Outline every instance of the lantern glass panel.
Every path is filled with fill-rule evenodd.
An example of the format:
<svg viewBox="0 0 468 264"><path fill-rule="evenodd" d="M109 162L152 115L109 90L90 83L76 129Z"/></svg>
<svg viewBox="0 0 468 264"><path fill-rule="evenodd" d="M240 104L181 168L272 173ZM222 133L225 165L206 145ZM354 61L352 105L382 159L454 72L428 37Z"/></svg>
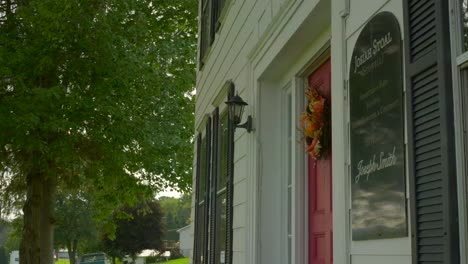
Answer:
<svg viewBox="0 0 468 264"><path fill-rule="evenodd" d="M240 123L242 118L244 107L244 105L235 105L234 108L235 108L234 112L235 110L234 117L235 123L238 124Z"/></svg>

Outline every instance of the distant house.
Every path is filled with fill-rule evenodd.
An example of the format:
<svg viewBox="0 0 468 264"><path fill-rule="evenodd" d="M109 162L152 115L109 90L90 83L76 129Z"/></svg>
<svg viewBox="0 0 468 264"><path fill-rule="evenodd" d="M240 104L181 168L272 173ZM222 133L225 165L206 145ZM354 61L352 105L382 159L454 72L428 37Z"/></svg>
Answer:
<svg viewBox="0 0 468 264"><path fill-rule="evenodd" d="M135 264L145 264L146 262L146 258L150 256L156 256L160 253L159 252L155 250L151 250L147 249L148 250L144 250L139 254L138 255L135 260ZM124 263L131 263L132 259L129 257L127 257L123 259Z"/></svg>
<svg viewBox="0 0 468 264"><path fill-rule="evenodd" d="M184 227L177 230L177 231L179 234L179 238L180 250L181 254L185 257L189 257L192 249L193 239L192 235L190 232L191 228L190 230L191 225L188 225Z"/></svg>

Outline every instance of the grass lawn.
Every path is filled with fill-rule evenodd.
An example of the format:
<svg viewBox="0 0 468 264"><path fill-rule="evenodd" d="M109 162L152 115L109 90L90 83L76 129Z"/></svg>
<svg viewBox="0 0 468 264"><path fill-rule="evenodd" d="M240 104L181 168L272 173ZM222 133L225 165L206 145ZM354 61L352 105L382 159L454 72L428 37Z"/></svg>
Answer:
<svg viewBox="0 0 468 264"><path fill-rule="evenodd" d="M60 260L55 261L55 264L70 264L70 261L68 260L62 259L58 259ZM122 264L122 262L118 259L116 259L116 264ZM187 264L188 264L188 259L187 262L181 262ZM164 263L168 263L170 262L166 262Z"/></svg>
<svg viewBox="0 0 468 264"><path fill-rule="evenodd" d="M172 264L187 264L189 263L189 259L187 258L179 258L181 259L170 260L166 262L159 262L157 263Z"/></svg>

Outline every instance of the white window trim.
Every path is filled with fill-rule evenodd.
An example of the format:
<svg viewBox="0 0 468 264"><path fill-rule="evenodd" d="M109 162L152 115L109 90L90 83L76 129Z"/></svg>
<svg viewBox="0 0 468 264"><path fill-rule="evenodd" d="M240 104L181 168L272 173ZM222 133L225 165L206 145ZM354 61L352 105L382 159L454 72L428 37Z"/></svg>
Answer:
<svg viewBox="0 0 468 264"><path fill-rule="evenodd" d="M288 111L288 98L292 91L290 83L289 83L282 89L281 98L281 118L282 122L281 131L281 137L282 141L281 146L282 176L281 182L282 190L282 215L283 217L281 226L282 248L286 249L282 257L283 258L281 263L294 263L292 259L294 259L293 252L288 252L294 248L292 244L290 249L288 246L288 238L290 235L293 241L294 238L293 227L295 211L293 206L294 202L292 198L294 197L293 181L291 180L292 197L291 198L290 204L288 204L288 188L289 190L288 177L293 173L287 169L292 167L292 157L289 156L289 140L293 140L289 130L289 120L293 121L293 117L288 115L290 112L293 116L293 112ZM291 212L291 235L288 231L289 218L287 213ZM291 255L291 262L287 259L290 253ZM290 134L292 138L288 138Z"/></svg>
<svg viewBox="0 0 468 264"><path fill-rule="evenodd" d="M454 119L456 154L457 182L459 223L460 243L460 263L467 263L468 259L467 252L468 239L467 198L467 185L465 161L466 155L464 146L468 143L464 138L463 127L464 118L463 109L463 93L461 85L461 80L460 69L466 69L468 65L468 51L463 53L462 52L462 46L463 40L460 33L462 28L460 22L461 13L458 5L460 0L452 0L449 2L450 8L450 19L451 47L453 63L452 62L453 92Z"/></svg>
<svg viewBox="0 0 468 264"><path fill-rule="evenodd" d="M305 88L307 83L304 78L298 76L292 80L291 88L292 102L292 116L293 116L291 129L292 141L293 142L291 151L292 165L292 172L293 195L292 200L294 205L292 209L293 217L292 230L293 236L292 243L292 247L294 250L292 253L292 263L297 264L308 263L308 251L309 246L308 241L308 229L309 225L308 218L308 177L306 177L307 155L305 151L305 147L294 143L301 141L301 134L297 129L300 125L299 115L303 110L306 104L304 97Z"/></svg>
<svg viewBox="0 0 468 264"><path fill-rule="evenodd" d="M289 187L287 177L282 177L282 210L283 214L281 236L284 238L282 242L283 248L287 250L282 255L281 263L288 263L288 253L291 253L291 264L298 264L307 263L308 257L308 202L307 198L308 186L308 178L303 176L306 175L306 157L303 146L299 144L301 137L300 133L297 128L300 127L299 115L305 106L304 97L303 98L305 83L302 78L297 77L283 87L281 94L281 118L284 122L281 129L281 138L287 140L282 140L281 147L282 159L282 175L291 175L291 183ZM288 206L291 206L291 224L291 252L288 252ZM288 158L288 136L290 136L291 152ZM288 188L291 188L291 197L290 204L288 204ZM288 172L288 162L290 162L289 166L290 170ZM291 109L287 110L288 104ZM291 122L288 122L288 117Z"/></svg>

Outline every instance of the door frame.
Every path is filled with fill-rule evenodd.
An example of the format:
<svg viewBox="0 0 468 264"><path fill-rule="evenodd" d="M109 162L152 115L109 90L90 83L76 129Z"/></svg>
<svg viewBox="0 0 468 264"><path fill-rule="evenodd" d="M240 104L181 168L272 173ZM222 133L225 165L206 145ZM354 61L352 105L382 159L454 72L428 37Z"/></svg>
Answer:
<svg viewBox="0 0 468 264"><path fill-rule="evenodd" d="M310 199L309 195L309 183L308 156L305 145L301 144L295 151L296 175L298 179L298 186L302 186L302 188L296 190L296 198L298 202L296 205L297 210L296 215L297 218L296 223L298 225L296 242L300 245L297 250L298 263L309 263L309 203ZM304 92L308 85L308 77L325 62L330 59L331 64L331 43L329 39L322 47L299 72L296 76L294 84L295 90L295 111L297 122L296 127L300 127L299 121L299 116L306 106L307 103L305 99ZM331 182L331 188L333 191L333 179ZM302 135L297 135L296 138L300 139ZM297 128L295 133L299 133ZM302 235L297 234L302 233Z"/></svg>
<svg viewBox="0 0 468 264"><path fill-rule="evenodd" d="M264 78L257 78L255 74L251 76L255 91L255 107L256 119L254 137L257 155L251 162L256 165L251 171L258 176L253 179L252 185L248 187L254 194L255 213L251 217L251 222L256 224L251 227L254 232L247 236L254 238L256 249L248 259L254 259L254 263L275 263L284 259L276 251L287 252L278 246L278 242L285 243L277 239L272 242L266 233L271 231L274 226L281 227L280 233L276 233L276 238L280 238L286 224L283 217L277 214L280 210L272 212L272 203L284 207L283 202L277 199L280 195L284 197L277 177L280 173L281 155L272 153L270 142L280 142L284 131L279 122L273 122L274 118L281 118L280 106L284 88L290 87L292 96L292 116L291 132L293 140L291 157L292 163L293 190L292 207L293 218L292 229L292 264L308 263L308 194L308 177L303 176L308 174L307 165L307 153L304 145L298 143L301 137L300 132L297 128L301 125L299 115L305 107L304 90L307 78L314 70L330 57L330 32L324 32L309 50L291 66L289 71L275 79L268 75ZM266 164L272 164L277 169L273 170ZM267 193L272 190L276 190L273 196ZM278 219L270 219L273 215L278 215ZM275 148L284 149L279 143ZM271 180L276 181L273 186Z"/></svg>
<svg viewBox="0 0 468 264"><path fill-rule="evenodd" d="M468 169L468 165L466 160L468 156L468 152L466 149L468 142L463 132L468 121L464 112L468 105L468 92L463 90L463 82L467 80L462 76L461 71L467 71L466 63L468 62L468 51L463 52L462 47L463 40L461 36L462 28L460 21L462 14L459 7L460 1L449 0L450 18L450 23L452 67L453 98L455 139L457 180L458 210L459 224L459 239L460 263L467 263L468 259L468 212L467 208L468 204L468 176L466 176Z"/></svg>

